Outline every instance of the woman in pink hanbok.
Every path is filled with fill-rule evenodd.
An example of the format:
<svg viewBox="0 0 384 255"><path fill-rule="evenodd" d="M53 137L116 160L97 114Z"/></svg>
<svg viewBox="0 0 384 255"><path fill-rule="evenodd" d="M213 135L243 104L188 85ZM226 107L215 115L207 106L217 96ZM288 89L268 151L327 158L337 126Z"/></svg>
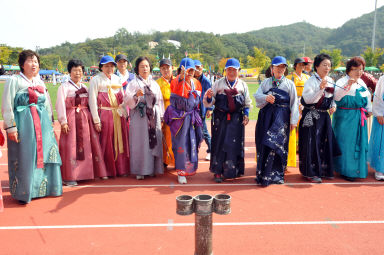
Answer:
<svg viewBox="0 0 384 255"><path fill-rule="evenodd" d="M99 67L100 73L93 77L90 83L89 92L89 105L96 131L100 133L100 143L105 163L107 167L107 176L111 177L122 176L126 176L130 173L129 140L129 133L127 123L127 112L123 102L123 90L122 85L118 76L113 73L116 66L114 59L110 56L105 56L100 59Z"/></svg>
<svg viewBox="0 0 384 255"><path fill-rule="evenodd" d="M64 83L59 87L57 96L56 107L58 118L61 125L61 130L59 148L60 154L63 162L61 168L63 182L67 185L77 185L77 181L92 179L99 177L106 177L107 173L99 141L99 136L94 127L91 114L88 108L88 88L81 82L84 71L84 64L79 60L70 60L68 64L68 71L70 74L70 80Z"/></svg>

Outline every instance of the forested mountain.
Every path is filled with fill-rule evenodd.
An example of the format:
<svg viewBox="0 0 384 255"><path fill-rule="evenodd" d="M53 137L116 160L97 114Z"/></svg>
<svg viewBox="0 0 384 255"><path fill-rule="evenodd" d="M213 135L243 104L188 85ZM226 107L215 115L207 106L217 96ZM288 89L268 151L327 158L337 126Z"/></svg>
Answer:
<svg viewBox="0 0 384 255"><path fill-rule="evenodd" d="M367 46L371 46L373 26L374 12L366 14L358 18L350 20L340 27L341 28L334 29L328 38L328 43L334 45L334 47L342 49L343 54L347 56L357 55L361 53L361 49ZM377 10L377 17L375 43L375 47L384 48L384 6Z"/></svg>
<svg viewBox="0 0 384 255"><path fill-rule="evenodd" d="M283 55L292 62L296 57L305 55L312 57L322 50L342 49L342 56L348 57L362 54L366 47L371 45L373 18L373 12L347 22L338 29L320 28L305 22L301 22L283 26L265 28L245 33L236 33L221 35L211 33L183 31L156 32L145 34L137 32L131 33L124 28L119 29L113 37L94 39L88 39L84 42L75 44L66 42L58 46L39 50L42 62L42 68L54 68L60 67L70 59L75 58L82 59L87 66L97 64L101 56L107 54L113 55L120 53L127 54L132 63L139 55L148 55L154 62L161 58L170 56L176 63L185 56L186 52L194 57L198 57L204 62L206 66L211 65L217 70L220 59L231 57L235 57L240 59L244 67L248 67L247 56L254 56L254 47L264 50L265 54L271 58L277 55ZM377 10L376 48L384 48L384 6ZM159 44L154 48L150 48L149 42L156 42ZM180 42L180 46L176 46L167 40L172 40ZM10 57L7 62L12 63L14 57ZM384 63L381 58L379 64Z"/></svg>

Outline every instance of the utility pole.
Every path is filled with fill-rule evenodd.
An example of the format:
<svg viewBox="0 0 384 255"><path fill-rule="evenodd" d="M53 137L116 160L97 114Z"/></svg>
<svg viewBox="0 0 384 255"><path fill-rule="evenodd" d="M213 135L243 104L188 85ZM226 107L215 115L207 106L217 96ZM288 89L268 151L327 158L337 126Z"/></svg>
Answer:
<svg viewBox="0 0 384 255"><path fill-rule="evenodd" d="M377 0L375 0L375 5L374 20L373 27L372 42L371 46L372 50L373 52L375 48L375 38L376 22L377 6Z"/></svg>

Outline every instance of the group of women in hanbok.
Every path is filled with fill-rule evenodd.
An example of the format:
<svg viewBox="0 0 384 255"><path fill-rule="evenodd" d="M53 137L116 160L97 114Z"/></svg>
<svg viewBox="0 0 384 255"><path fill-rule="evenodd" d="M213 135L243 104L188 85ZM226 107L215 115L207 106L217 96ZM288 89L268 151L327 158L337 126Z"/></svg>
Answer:
<svg viewBox="0 0 384 255"><path fill-rule="evenodd" d="M194 78L195 64L191 58L182 58L176 78L172 76L172 61L163 59L160 63L162 76L156 83L151 76L152 66L148 57L139 57L136 61L134 77L130 77L128 84L114 73L117 64L111 56L102 57L99 64L100 73L93 77L88 88L82 83L84 64L79 60L70 60L68 64L70 79L59 87L56 104L58 120L61 126L60 140L58 145L53 131L51 102L45 86L38 74L40 64L39 55L27 49L19 54L20 74L12 76L4 86L2 109L8 140L8 165L10 192L22 205L28 203L34 198L48 196L60 196L62 192L62 183L76 186L78 181L98 178L107 179L111 177L135 175L138 180L164 173L164 167L174 164L180 184L187 183L187 177L195 174L198 167L198 154L203 135L199 106L202 99L205 106L214 108L211 124L212 140L210 168L217 183L244 175L244 143L245 127L249 121L249 112L252 106L247 84L239 79L240 63L236 58L228 59L225 68L225 76L219 80L201 97L202 88L200 82ZM314 74L305 82L300 103L293 80L286 78L287 64L285 57L278 56L273 59L270 69L270 77L263 81L254 96L260 110L255 132L257 155L256 182L264 186L284 183L284 175L288 162L288 148L290 133L298 124L299 140L299 168L302 175L314 183L322 182L322 178L332 179L335 171L348 181L367 177L367 160L374 169L378 180L384 180L383 137L384 79L380 79L371 105L371 95L361 77L365 63L361 57L351 58L347 64L347 76L335 82L328 76L332 65L330 56L321 53L314 60ZM366 119L372 112L375 116L369 147ZM119 54L119 61L126 61L126 57ZM302 112L298 110L301 103Z"/></svg>
<svg viewBox="0 0 384 255"><path fill-rule="evenodd" d="M278 56L273 59L271 68L272 76L262 82L255 96L257 106L261 108L256 128L257 168L255 181L264 186L274 183L279 184L284 183L284 171L287 165L289 132L289 125L292 129L299 122L299 169L302 175L313 183L322 183L322 178L333 179L336 171L341 177L349 181L353 181L357 178L366 178L368 173L367 161L376 172L375 176L377 180L384 180L384 164L381 148L384 144L383 131L384 118L383 113L383 78L379 83L374 94L373 107L371 101L371 95L366 85L361 78L364 70L365 62L361 57L351 58L346 65L346 76L340 79L335 83L328 75L332 66L331 58L326 54L320 54L314 58L314 74L305 82L301 97L302 113L299 117L298 105L295 86L291 80L284 77L284 72L287 66L285 58ZM367 119L373 112L375 116L370 142L368 147Z"/></svg>

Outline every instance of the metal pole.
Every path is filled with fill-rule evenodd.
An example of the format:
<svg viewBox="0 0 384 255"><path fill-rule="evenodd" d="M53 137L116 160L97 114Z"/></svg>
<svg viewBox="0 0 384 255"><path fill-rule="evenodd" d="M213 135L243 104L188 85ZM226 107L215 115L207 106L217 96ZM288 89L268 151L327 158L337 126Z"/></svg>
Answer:
<svg viewBox="0 0 384 255"><path fill-rule="evenodd" d="M212 255L212 209L213 197L209 195L199 195L194 198L195 200L195 255Z"/></svg>
<svg viewBox="0 0 384 255"><path fill-rule="evenodd" d="M375 46L375 38L376 22L377 6L377 0L375 0L375 5L374 20L373 27L372 42L371 47L373 52L374 52Z"/></svg>
<svg viewBox="0 0 384 255"><path fill-rule="evenodd" d="M210 195L201 194L203 195L198 195L193 198L188 195L181 195L176 198L177 205L176 210L177 214L182 215L189 215L195 212L195 251L194 255L212 255L212 225L213 227L212 218L212 213L214 212L221 215L226 215L231 212L231 208L230 204L231 198L228 194L217 194L214 198Z"/></svg>

